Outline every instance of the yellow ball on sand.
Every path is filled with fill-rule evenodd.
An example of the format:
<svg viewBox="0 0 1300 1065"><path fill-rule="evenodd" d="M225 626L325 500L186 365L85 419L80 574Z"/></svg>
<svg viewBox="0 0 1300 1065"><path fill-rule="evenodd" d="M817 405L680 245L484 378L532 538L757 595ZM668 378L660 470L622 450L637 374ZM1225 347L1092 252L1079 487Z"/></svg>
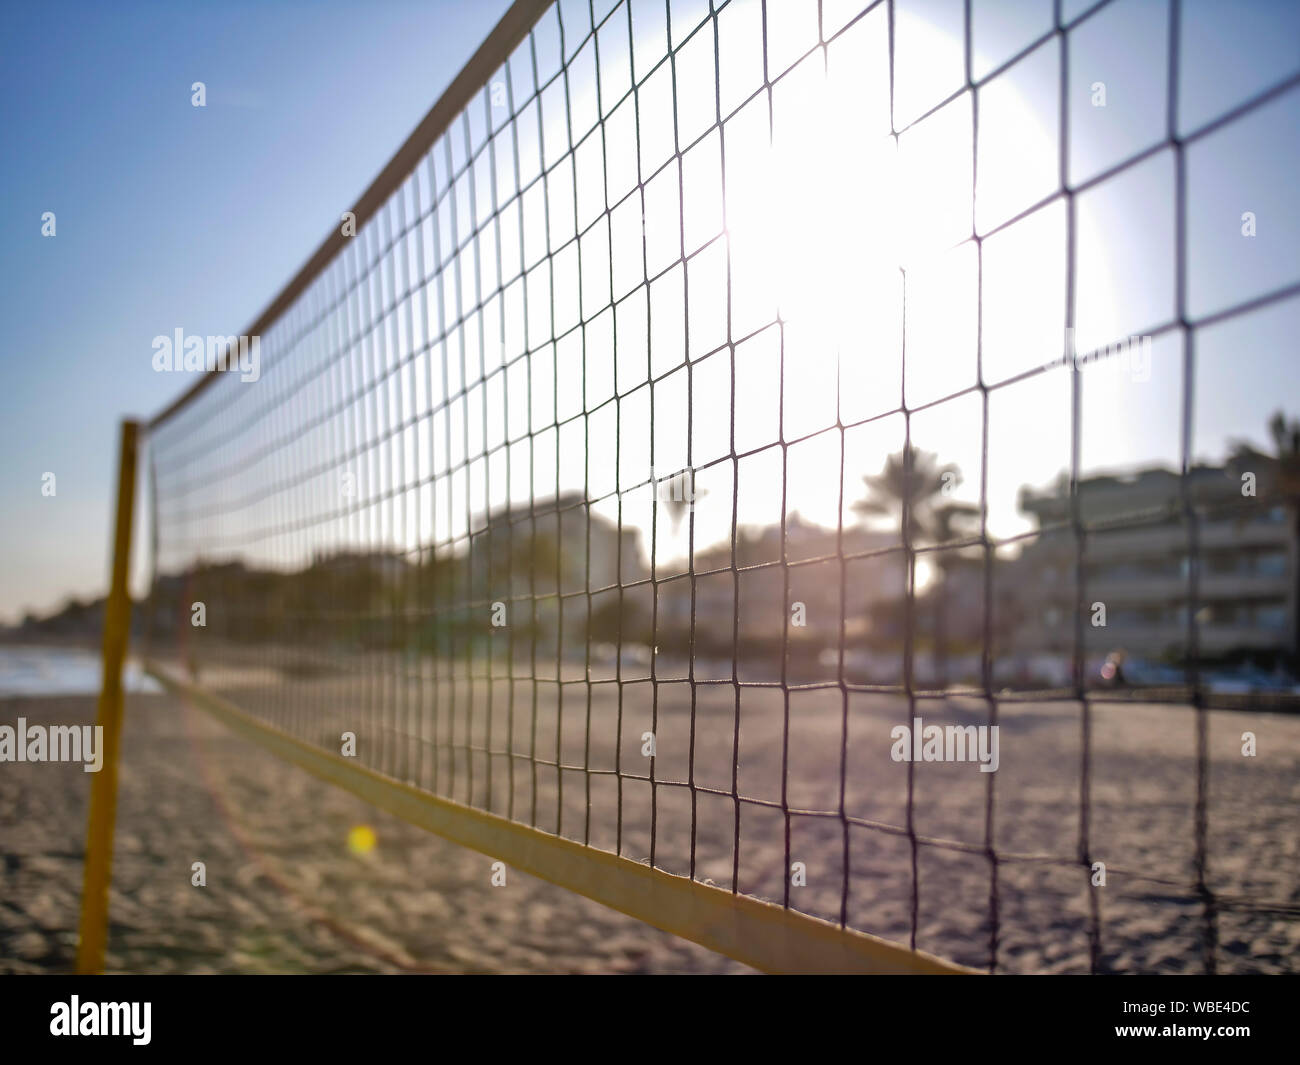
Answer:
<svg viewBox="0 0 1300 1065"><path fill-rule="evenodd" d="M362 855L370 853L375 847L377 840L376 834L372 828L366 825L358 825L349 830L347 841L348 848L355 854Z"/></svg>

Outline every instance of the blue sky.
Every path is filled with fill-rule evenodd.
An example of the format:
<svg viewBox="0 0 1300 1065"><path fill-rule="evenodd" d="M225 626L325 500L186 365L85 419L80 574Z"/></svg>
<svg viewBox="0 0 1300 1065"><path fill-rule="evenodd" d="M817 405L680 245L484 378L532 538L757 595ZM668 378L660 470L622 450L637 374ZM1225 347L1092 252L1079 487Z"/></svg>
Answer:
<svg viewBox="0 0 1300 1065"><path fill-rule="evenodd" d="M154 336L242 333L356 199L495 23L507 4L497 3L48 3L10 14L0 57L0 126L8 139L0 172L0 306L9 342L1 356L0 621L103 590L118 419L152 415L192 382L151 368ZM895 124L903 134L889 138L887 23L881 6L831 43L824 81L819 58L793 66L817 38L813 0L769 3L766 36L758 0L732 0L718 18L721 93L734 108L760 85L764 39L770 75L792 68L774 90L775 142L768 148L766 102L759 98L727 122L727 217L738 316L768 322L776 297L786 322L784 382L763 335L737 349L735 432L768 449L739 462L743 521L777 520L781 435L819 434L788 449L787 507L829 526L838 518L837 380L842 422L937 399L975 381L975 280L972 229L970 92L937 107L964 84L964 0L897 0ZM1069 34L1069 180L1084 183L1145 149L1153 154L1076 197L1079 349L1168 324L1174 312L1174 153L1166 146L1169 0L1116 0L1076 25ZM1187 311L1194 320L1300 282L1300 210L1293 186L1300 163L1300 84L1194 142L1187 150ZM634 183L672 154L673 120L692 137L712 120L713 50L707 3L673 0L669 31L661 0L631 0L632 57L616 62L628 17L621 3L604 27L605 131L638 130L592 187ZM1300 6L1276 0L1182 0L1177 130L1190 136L1300 70ZM1294 417L1299 297L1197 331L1193 457L1218 462L1234 438L1263 439L1267 416L1281 405ZM980 235L1052 194L1059 176L1060 42L1052 38L982 88L974 228ZM1064 204L1058 199L983 242L984 382L1006 380L1058 349L1065 275ZM1091 368L1084 380L1082 474L1179 464L1184 360L1177 331L1156 338L1149 381L1134 382ZM989 528L996 537L1023 531L1014 503L1020 484L1046 485L1070 462L1068 375L1062 370L995 392L990 411ZM657 463L686 464L686 372L647 384L643 352L590 328L585 357L621 404L620 460L631 484L645 479L650 425L635 413L654 387ZM974 77L985 77L1051 28L1052 0L973 0ZM659 270L679 257L675 163L647 182L641 227L629 229L635 276L624 285L619 241L611 242L614 295L640 283L641 230ZM973 394L912 416L912 441L971 472L978 468L980 408ZM687 252L713 241L722 220L715 131L683 156ZM699 411L727 399L726 358L698 356L726 339L717 295L691 299L694 404ZM846 502L902 441L901 415L846 433ZM567 34L573 124L593 129L598 117L587 29ZM560 487L614 477L612 444L561 449ZM548 91L541 104L548 183L570 174L562 97ZM680 335L682 269L675 267L651 288L651 337ZM555 346L557 408L583 412L574 333ZM907 381L896 356L898 250L908 262ZM217 440L193 472L198 481L255 447L248 441ZM525 249L547 244L538 184L521 207ZM702 543L728 535L730 507L695 512ZM682 364L681 344L652 340L654 372ZM827 37L864 5L826 0ZM708 491L715 502L730 499L731 464L722 462ZM625 106L610 114L633 77L640 86L636 128ZM546 364L549 333L528 323L527 348ZM722 244L694 260L705 293ZM577 288L555 281L555 299L577 314ZM590 421L591 432L614 432L609 404ZM728 441L695 439L694 464ZM41 237L42 212L57 213L57 237ZM207 107L191 106L192 82L206 83ZM657 66L669 43L680 50L674 70ZM583 219L584 152L574 153ZM55 498L40 494L44 472L58 476ZM1244 211L1257 215L1257 235L1242 236ZM960 494L977 500L979 480L969 475ZM581 443L581 417L560 433ZM554 11L538 32L557 38ZM519 124L537 138L535 111ZM1067 19L1091 5L1068 0ZM524 324L507 323L523 349Z"/></svg>
<svg viewBox="0 0 1300 1065"><path fill-rule="evenodd" d="M150 416L191 382L150 369L151 339L182 325L190 334L242 333L379 171L507 8L504 0L356 3L306 2L49 3L7 4L0 41L0 204L0 310L6 342L0 358L0 512L0 620L55 606L69 594L99 594L105 582L118 419L126 415ZM206 82L207 107L191 107L191 84ZM41 237L41 215L56 212L57 236ZM41 497L44 472L56 473L57 496Z"/></svg>

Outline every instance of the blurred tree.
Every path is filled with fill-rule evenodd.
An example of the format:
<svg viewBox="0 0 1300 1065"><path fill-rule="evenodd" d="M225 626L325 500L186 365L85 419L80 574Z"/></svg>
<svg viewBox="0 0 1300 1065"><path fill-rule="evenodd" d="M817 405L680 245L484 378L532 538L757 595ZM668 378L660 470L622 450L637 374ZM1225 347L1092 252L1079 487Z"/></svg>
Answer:
<svg viewBox="0 0 1300 1065"><path fill-rule="evenodd" d="M978 526L979 507L973 504L947 500L950 494L962 481L959 467L952 463L940 464L936 455L909 444L904 450L888 456L880 473L862 478L868 490L867 497L853 504L853 510L864 517L896 515L909 545L940 545L972 535ZM947 623L947 583L952 568L960 563L961 555L956 551L934 553L938 579L933 597L935 608L935 661L940 686L946 685Z"/></svg>
<svg viewBox="0 0 1300 1065"><path fill-rule="evenodd" d="M935 596L935 659L938 684L942 688L947 686L948 620L949 608L949 581L956 568L964 564L973 564L959 549L954 551L939 551L934 557L939 576ZM980 508L971 503L955 502L940 505L932 511L930 533L936 544L943 544L966 538L978 532Z"/></svg>
<svg viewBox="0 0 1300 1065"><path fill-rule="evenodd" d="M659 500L666 508L671 520L673 535L677 535L682 518L709 492L696 488L694 481L694 471L688 469L657 481L656 488Z"/></svg>
<svg viewBox="0 0 1300 1065"><path fill-rule="evenodd" d="M961 483L960 469L954 464L939 465L936 455L909 445L902 451L888 456L880 473L862 477L869 493L867 497L853 504L853 510L864 517L900 515L900 528L905 514L907 525L903 532L907 542L917 543L933 537L940 529L943 519L936 518L935 513L953 487Z"/></svg>

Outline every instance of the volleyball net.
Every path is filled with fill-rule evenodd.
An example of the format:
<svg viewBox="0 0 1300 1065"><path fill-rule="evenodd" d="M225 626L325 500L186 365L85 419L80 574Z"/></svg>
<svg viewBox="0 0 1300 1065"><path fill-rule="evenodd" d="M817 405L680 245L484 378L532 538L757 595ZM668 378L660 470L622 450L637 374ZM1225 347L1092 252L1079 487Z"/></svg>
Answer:
<svg viewBox="0 0 1300 1065"><path fill-rule="evenodd" d="M1275 176L1232 167L1295 128L1298 75L1287 56L1216 75L1205 41L1223 28L1204 4L1055 3L1016 16L984 3L516 3L391 163L243 339L217 338L231 357L147 427L153 575L147 622L150 671L248 737L415 823L763 969L1061 971L1245 963L1229 945L1261 933L1294 942L1296 868L1252 860L1273 846L1295 752L1284 673L1294 642L1296 470L1284 413L1273 451L1262 431L1272 410L1214 405L1225 360L1264 383L1298 307L1294 258L1276 254ZM1233 687L1243 652L1271 679ZM1246 439L1228 453L1208 431Z"/></svg>

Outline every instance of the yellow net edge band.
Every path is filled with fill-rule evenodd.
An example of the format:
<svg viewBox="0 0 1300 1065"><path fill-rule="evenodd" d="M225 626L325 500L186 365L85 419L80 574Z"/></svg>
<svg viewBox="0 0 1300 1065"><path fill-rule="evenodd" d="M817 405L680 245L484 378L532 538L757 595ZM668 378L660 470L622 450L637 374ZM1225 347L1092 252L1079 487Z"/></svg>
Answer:
<svg viewBox="0 0 1300 1065"><path fill-rule="evenodd" d="M768 902L689 879L428 793L301 741L258 720L222 698L178 678L153 661L145 661L144 670L173 694L189 700L233 731L283 759L409 823L706 948L768 973L973 974L976 970Z"/></svg>

